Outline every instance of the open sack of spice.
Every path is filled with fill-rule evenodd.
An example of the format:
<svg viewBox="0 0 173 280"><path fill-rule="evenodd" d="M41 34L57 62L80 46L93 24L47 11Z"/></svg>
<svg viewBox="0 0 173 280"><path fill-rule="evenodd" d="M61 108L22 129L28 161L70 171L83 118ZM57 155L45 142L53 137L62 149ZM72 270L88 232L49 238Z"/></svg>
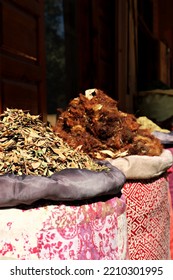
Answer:
<svg viewBox="0 0 173 280"><path fill-rule="evenodd" d="M80 149L88 154L93 159L107 160L114 166L121 170L126 177L126 181L121 191L125 195L126 203L126 211L128 234L129 258L133 260L142 259L169 259L170 251L169 244L170 222L170 203L168 197L168 189L167 171L173 163L173 158L170 151L165 150L160 140L156 136L151 133L150 129L142 127L134 115L123 112L118 109L118 102L99 89L86 90L85 94L81 93L68 104L67 109L62 112L58 117L56 125L54 129L71 147Z"/></svg>
<svg viewBox="0 0 173 280"><path fill-rule="evenodd" d="M147 128L155 137L159 139L163 146L167 148L167 147L171 147L173 144L173 131L172 131L168 129L162 128L158 125L153 122L153 121L149 119L146 116L142 116L137 118L137 121L140 125L140 127L145 128Z"/></svg>
<svg viewBox="0 0 173 280"><path fill-rule="evenodd" d="M41 121L39 116L32 115L28 112L16 109L7 109L4 113L0 115L0 207L9 207L21 204L31 204L36 201L42 199L58 201L71 201L91 198L106 195L119 193L126 179L123 173L106 161L101 161L97 162L92 159L86 154L77 149L73 149L54 133L51 127Z"/></svg>
<svg viewBox="0 0 173 280"><path fill-rule="evenodd" d="M60 114L54 129L57 135L61 136L71 147L80 149L89 155L93 159L107 160L124 172L127 178L134 179L138 178L138 179L155 177L163 173L171 166L173 161L171 153L169 151L165 151L160 140L151 133L150 129L144 128L142 126L137 120L135 115L122 112L118 108L118 102L110 97L103 91L96 89L86 90L85 95L81 93L78 97L73 99L69 104L66 110Z"/></svg>

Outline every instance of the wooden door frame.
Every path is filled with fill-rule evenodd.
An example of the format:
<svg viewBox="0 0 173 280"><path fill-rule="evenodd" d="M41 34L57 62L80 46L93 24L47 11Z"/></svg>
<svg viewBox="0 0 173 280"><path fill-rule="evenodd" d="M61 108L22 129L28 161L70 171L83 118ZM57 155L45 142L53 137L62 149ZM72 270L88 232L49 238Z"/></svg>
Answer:
<svg viewBox="0 0 173 280"><path fill-rule="evenodd" d="M115 36L116 44L115 54L116 52L115 59L115 66L116 64L115 71L115 75L116 89L118 101L119 108L122 110L126 110L125 98L127 90L127 17L128 19L127 10L128 12L127 5L127 1L123 0L119 1L116 1L116 5L115 12L116 12L115 19Z"/></svg>
<svg viewBox="0 0 173 280"><path fill-rule="evenodd" d="M137 31L138 30L131 30L132 26L131 19L132 0L117 0L116 3L115 14L116 12L115 19L115 27L116 25L115 32L116 43L115 56L115 84L116 82L115 88L117 93L118 99L118 103L120 110L131 113L133 113L134 96L136 92L137 74L136 76L137 68L137 45L133 47L134 39L132 32L136 33L134 36L137 36ZM137 8L137 0L133 3L136 10ZM137 28L137 17L136 19L135 26L134 28ZM132 36L129 36L130 33Z"/></svg>
<svg viewBox="0 0 173 280"><path fill-rule="evenodd" d="M12 93L12 90L6 90L6 94L4 96L4 81L12 84L18 86L25 88L28 84L28 88L29 88L37 93L37 97L33 100L31 96L26 94L29 99L30 97L30 108L32 104L36 104L36 114L40 114L41 117L45 122L47 118L46 97L46 81L45 83L46 72L45 40L44 15L44 1L40 0L30 3L26 0L22 1L18 0L9 1L9 0L0 1L0 17L1 21L0 36L0 102L0 112L3 112L4 108L8 106L7 100L11 100L8 95ZM8 34L13 35L12 27L8 29L8 22L10 25L10 17L8 11L12 11L13 8L15 12L19 12L22 16L22 21L25 17L28 19L28 15L32 18L32 22L36 21L36 34L34 42L30 41L27 45L25 44L23 49L18 49L20 44L13 47L12 43L17 42L17 35L15 38L11 36L8 42ZM35 46L36 44L36 51L32 49L31 54L28 50L28 45ZM16 96L13 94L13 100L10 104L14 103L14 107L16 103ZM19 21L14 28L14 32L19 29ZM23 104L24 99L20 92L21 100L21 104ZM25 40L21 41L25 43ZM16 27L18 23L18 28ZM16 34L20 34L20 32Z"/></svg>

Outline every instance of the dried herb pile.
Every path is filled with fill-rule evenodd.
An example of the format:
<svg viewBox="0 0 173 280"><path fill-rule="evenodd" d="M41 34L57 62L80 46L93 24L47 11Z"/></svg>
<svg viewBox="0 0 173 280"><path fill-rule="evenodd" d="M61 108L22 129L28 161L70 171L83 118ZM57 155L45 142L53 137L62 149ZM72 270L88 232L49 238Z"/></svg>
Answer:
<svg viewBox="0 0 173 280"><path fill-rule="evenodd" d="M58 171L68 168L86 168L95 171L100 171L107 168L99 165L91 159L88 155L71 148L59 137L55 134L50 126L42 122L39 116L32 115L28 112L24 112L23 110L13 109L7 109L4 113L0 115L0 175L3 175L7 173L12 173L16 175L23 175L21 174L32 175L49 176Z"/></svg>
<svg viewBox="0 0 173 280"><path fill-rule="evenodd" d="M136 155L159 156L163 150L160 140L153 136L149 129L142 129L136 119L135 115L123 112L118 109L118 102L99 89L86 90L85 95L80 92L79 96L70 101L66 109L58 117L58 119L54 129L57 135L64 139L71 147L75 148L79 146L81 150L88 154L91 158L96 159L116 158L128 155Z"/></svg>

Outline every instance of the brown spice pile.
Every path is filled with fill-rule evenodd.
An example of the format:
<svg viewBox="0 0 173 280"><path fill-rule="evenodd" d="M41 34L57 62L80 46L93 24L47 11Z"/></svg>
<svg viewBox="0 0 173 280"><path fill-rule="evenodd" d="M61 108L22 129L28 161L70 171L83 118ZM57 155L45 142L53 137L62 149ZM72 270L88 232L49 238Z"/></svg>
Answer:
<svg viewBox="0 0 173 280"><path fill-rule="evenodd" d="M81 94L70 102L66 110L59 115L54 131L61 137L73 148L79 147L93 158L102 159L109 157L114 158L126 155L145 155L152 156L161 154L163 148L159 140L152 135L148 129L140 129L140 126L137 122L136 117L132 114L128 114L120 111L117 106L117 102L111 98L101 90L93 89L95 90L87 91L85 95Z"/></svg>
<svg viewBox="0 0 173 280"><path fill-rule="evenodd" d="M89 156L70 147L59 137L53 132L52 128L40 120L39 116L31 115L29 112L25 113L24 111L16 109L7 109L4 113L0 115L0 175L7 173L12 173L18 175L26 174L27 175L35 175L50 176L56 172L66 168L86 168L95 171L100 171L107 168L96 164Z"/></svg>

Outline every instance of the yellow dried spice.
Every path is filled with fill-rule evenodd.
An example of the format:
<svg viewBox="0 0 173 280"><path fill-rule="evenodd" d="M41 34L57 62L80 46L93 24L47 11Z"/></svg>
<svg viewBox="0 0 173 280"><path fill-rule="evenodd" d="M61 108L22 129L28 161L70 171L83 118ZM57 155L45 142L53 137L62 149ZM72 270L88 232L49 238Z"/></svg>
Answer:
<svg viewBox="0 0 173 280"><path fill-rule="evenodd" d="M138 124L139 122L140 128L145 129L149 129L150 131L151 132L158 131L166 133L169 133L170 131L166 129L163 129L156 124L151 120L149 119L145 116L140 116L142 117L138 117L137 120Z"/></svg>
<svg viewBox="0 0 173 280"><path fill-rule="evenodd" d="M78 150L80 149L72 149L59 137L54 133L52 127L49 125L44 123L40 120L40 116L32 115L28 112L24 112L23 110L15 109L7 109L0 116L0 175L8 173L12 173L16 175L23 175L21 174L32 175L49 176L58 171L68 168L77 168L81 169L85 168L94 171L109 170L104 166L100 166L95 162L86 154Z"/></svg>

